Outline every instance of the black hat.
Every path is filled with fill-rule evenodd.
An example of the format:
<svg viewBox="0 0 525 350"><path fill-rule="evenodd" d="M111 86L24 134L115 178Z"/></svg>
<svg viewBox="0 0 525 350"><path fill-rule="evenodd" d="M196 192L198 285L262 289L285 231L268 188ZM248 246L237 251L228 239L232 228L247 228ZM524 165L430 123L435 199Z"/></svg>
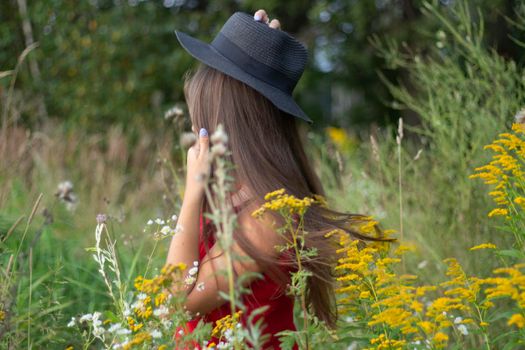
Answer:
<svg viewBox="0 0 525 350"><path fill-rule="evenodd" d="M175 31L177 37L182 46L194 57L205 64L248 85L270 100L277 108L289 114L307 121L312 122L294 100L292 96L292 92L305 68L308 54L305 46L290 35L283 31L271 28L267 24L254 20L253 16L240 12L236 12L227 21L212 42L208 44L179 31Z"/></svg>

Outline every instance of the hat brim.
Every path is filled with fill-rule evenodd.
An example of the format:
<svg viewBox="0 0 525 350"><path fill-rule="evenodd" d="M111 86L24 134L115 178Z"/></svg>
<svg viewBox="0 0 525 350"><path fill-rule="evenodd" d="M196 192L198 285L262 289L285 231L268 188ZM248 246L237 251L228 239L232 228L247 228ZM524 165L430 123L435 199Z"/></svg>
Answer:
<svg viewBox="0 0 525 350"><path fill-rule="evenodd" d="M311 120L293 99L292 96L271 85L260 80L240 68L227 58L218 52L214 47L209 44L194 38L183 32L176 30L175 33L179 42L186 51L195 58L205 64L227 75L248 85L260 93L273 103L277 108L287 113L311 123Z"/></svg>

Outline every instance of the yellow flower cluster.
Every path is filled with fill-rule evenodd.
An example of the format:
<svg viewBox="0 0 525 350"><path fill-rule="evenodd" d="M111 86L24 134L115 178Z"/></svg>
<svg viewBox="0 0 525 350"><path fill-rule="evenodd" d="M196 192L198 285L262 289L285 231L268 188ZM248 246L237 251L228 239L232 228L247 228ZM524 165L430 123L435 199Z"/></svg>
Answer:
<svg viewBox="0 0 525 350"><path fill-rule="evenodd" d="M134 347L142 344L152 339L152 337L149 332L142 332L137 334L136 334L132 339L121 348L124 350L128 350Z"/></svg>
<svg viewBox="0 0 525 350"><path fill-rule="evenodd" d="M136 332L141 329L144 325L143 323L136 323L136 322L133 318L128 316L127 319L128 325L130 329L132 332Z"/></svg>
<svg viewBox="0 0 525 350"><path fill-rule="evenodd" d="M183 262L178 264L168 264L164 266L161 270L161 274L151 279L146 279L141 276L135 277L134 285L137 291L149 294L156 293L163 288L168 287L173 280L173 274L182 272L186 269L186 265Z"/></svg>
<svg viewBox="0 0 525 350"><path fill-rule="evenodd" d="M488 300L504 297L508 297L515 301L520 310L525 310L525 276L522 271L525 268L525 264L518 264L511 267L500 268L493 270L494 274L500 276L494 277L490 277L482 280L482 283L490 286L485 289L485 291Z"/></svg>
<svg viewBox="0 0 525 350"><path fill-rule="evenodd" d="M0 321L2 321L5 317L5 312L2 310L0 310Z"/></svg>
<svg viewBox="0 0 525 350"><path fill-rule="evenodd" d="M510 326L515 325L519 328L524 328L525 326L525 317L522 315L524 314L515 314L511 316L507 323Z"/></svg>
<svg viewBox="0 0 525 350"><path fill-rule="evenodd" d="M470 176L471 179L478 178L483 180L485 184L494 185L494 190L489 193L498 207L488 213L488 217L502 216L510 220L509 212L513 207L513 202L524 208L525 198L521 196L516 197L516 193L523 193L524 185L523 181L525 173L523 169L525 158L525 140L524 125L515 123L512 127L513 133L503 133L499 135L499 138L492 143L484 147L495 152L489 164L479 167L475 169L476 173ZM521 191L514 191L517 187Z"/></svg>
<svg viewBox="0 0 525 350"><path fill-rule="evenodd" d="M221 338L227 330L234 330L239 323L241 315L242 315L242 311L238 311L232 315L228 315L216 321L215 326L212 331L212 337Z"/></svg>
<svg viewBox="0 0 525 350"><path fill-rule="evenodd" d="M340 247L336 252L343 255L335 268L339 285L336 291L339 295L338 304L340 314L350 314L353 319L365 321L367 325L378 331L377 336L371 340L372 349L400 349L413 342L428 340L434 348L443 348L447 346L449 339L448 331L459 324L478 324L479 328L487 325L482 318L475 322L474 316L463 318L455 325L450 315L479 315L494 304L487 299L480 301L481 286L486 281L473 277L468 277L455 259L446 259L448 280L436 286L414 286L416 276L396 273L396 267L401 261L400 256L414 248L407 246L400 246L394 252L394 257L389 257L386 252L353 239L343 232L332 232L331 235L338 233ZM438 295L432 297L431 293Z"/></svg>
<svg viewBox="0 0 525 350"><path fill-rule="evenodd" d="M259 219L265 212L270 211L279 212L284 215L291 216L295 214L303 215L310 206L315 203L320 204L326 203L323 201L319 201L320 196L310 197L305 197L302 199L297 198L294 196L285 193L285 189L279 189L265 195L265 203L258 209L253 212L252 216Z"/></svg>
<svg viewBox="0 0 525 350"><path fill-rule="evenodd" d="M146 322L153 314L153 308L166 304L169 298L167 288L169 288L176 279L180 280L182 275L186 268L185 264L181 263L179 264L167 264L161 269L160 274L150 279L146 279L141 276L135 277L134 286L137 293L141 295L139 299L133 308L133 314L126 318L128 327L134 334L131 340L123 346L123 350L141 346L152 339L151 333L146 330Z"/></svg>
<svg viewBox="0 0 525 350"><path fill-rule="evenodd" d="M382 350L399 349L406 345L406 341L402 340L398 340L390 339L384 334L380 334L378 337L371 339L370 343L376 346L372 349Z"/></svg>

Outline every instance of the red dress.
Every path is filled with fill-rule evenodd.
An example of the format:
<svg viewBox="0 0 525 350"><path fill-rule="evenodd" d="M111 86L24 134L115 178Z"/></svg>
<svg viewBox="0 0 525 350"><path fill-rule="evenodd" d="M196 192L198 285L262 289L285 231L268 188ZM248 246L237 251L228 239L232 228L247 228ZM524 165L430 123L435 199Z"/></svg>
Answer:
<svg viewBox="0 0 525 350"><path fill-rule="evenodd" d="M280 342L275 334L284 330L296 330L293 319L293 312L294 302L292 297L287 296L283 287L266 275L262 275L265 278L254 280L249 286L253 293L243 295L242 300L247 310L241 316L241 323L245 324L248 317L252 311L263 306L268 306L267 310L259 316L255 318L256 322L261 316L264 318L262 329L263 334L268 334L269 338L263 347L266 349L280 349ZM202 317L195 318L186 325L186 332L192 332L201 318L206 322L213 322L214 327L216 321L230 314L230 305L227 301L226 303ZM201 215L200 226L199 253L199 261L202 261L207 251L204 244L203 225L203 220ZM210 235L211 238L208 243L208 249L210 249L214 243L214 238ZM211 338L210 342L218 343L218 339Z"/></svg>

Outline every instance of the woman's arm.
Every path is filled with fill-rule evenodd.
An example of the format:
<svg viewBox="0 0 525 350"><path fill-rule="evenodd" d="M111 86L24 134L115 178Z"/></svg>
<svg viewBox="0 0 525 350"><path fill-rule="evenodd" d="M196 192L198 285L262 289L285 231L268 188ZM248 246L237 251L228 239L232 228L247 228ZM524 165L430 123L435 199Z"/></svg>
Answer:
<svg viewBox="0 0 525 350"><path fill-rule="evenodd" d="M201 129L199 133L199 138L197 144L188 150L187 163L186 186L182 206L177 223L179 230L172 238L169 249L166 262L168 264L184 263L189 268L193 267L193 261L198 261L199 255L199 223L203 201L205 184L203 179L209 172L209 162L208 158L209 144L209 138L206 129Z"/></svg>
<svg viewBox="0 0 525 350"><path fill-rule="evenodd" d="M227 302L227 301L220 296L219 291L228 294L229 285L226 274L228 263L226 256L218 243L215 243L202 261L195 283L195 287L191 289L187 296L186 305L187 310L194 314L206 314ZM251 212L257 208L246 208L237 218L237 226L244 236L256 250L267 256L273 256L277 257L278 253L274 246L282 243L270 220L257 220L251 217ZM247 273L254 272L262 273L265 271L246 254L235 241L232 247L232 253L234 257L233 266L236 276L240 276ZM250 277L243 280L244 284L250 283L253 279L253 273Z"/></svg>

